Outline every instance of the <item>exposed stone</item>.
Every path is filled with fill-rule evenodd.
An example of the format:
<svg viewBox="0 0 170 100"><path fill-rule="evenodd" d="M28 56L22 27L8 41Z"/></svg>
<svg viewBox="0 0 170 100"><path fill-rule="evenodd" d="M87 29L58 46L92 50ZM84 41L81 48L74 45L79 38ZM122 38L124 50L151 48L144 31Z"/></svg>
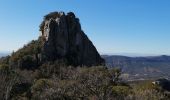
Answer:
<svg viewBox="0 0 170 100"><path fill-rule="evenodd" d="M96 49L92 43L85 34L82 30L79 21L79 19L75 17L74 13L70 12L69 12L66 16L64 12L52 12L44 17L44 19L41 25L40 26L40 31L42 32L41 36L45 38L45 41L42 52L42 57L43 61L54 61L58 59L65 59L67 60L69 64L78 66L87 65L85 66L99 65L104 64L104 61L100 56Z"/></svg>

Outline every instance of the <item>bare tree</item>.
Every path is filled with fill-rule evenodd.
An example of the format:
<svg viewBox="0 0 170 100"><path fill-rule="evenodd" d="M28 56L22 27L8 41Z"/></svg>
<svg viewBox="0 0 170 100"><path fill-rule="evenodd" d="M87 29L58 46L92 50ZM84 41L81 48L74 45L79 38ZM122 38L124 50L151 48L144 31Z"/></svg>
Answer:
<svg viewBox="0 0 170 100"><path fill-rule="evenodd" d="M9 100L11 91L13 86L14 86L15 83L19 81L19 78L17 74L13 72L8 70L8 68L5 68L8 66L3 65L3 68L1 64L0 75L0 99L3 100Z"/></svg>

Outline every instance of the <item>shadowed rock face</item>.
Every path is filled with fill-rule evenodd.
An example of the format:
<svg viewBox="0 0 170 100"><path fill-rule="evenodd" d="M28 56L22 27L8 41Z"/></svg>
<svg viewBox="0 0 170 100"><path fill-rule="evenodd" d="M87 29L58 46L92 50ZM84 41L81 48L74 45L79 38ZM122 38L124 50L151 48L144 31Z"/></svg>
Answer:
<svg viewBox="0 0 170 100"><path fill-rule="evenodd" d="M84 65L89 66L96 65L100 65L104 64L104 61L100 56L96 49L92 43L85 34L82 30L79 21L79 19L75 17L74 13L70 12L69 13L65 15L65 13L63 12L52 12L44 17L44 19L41 25L40 26L40 31L42 32L41 36L45 38L45 41L42 52L42 59L45 61L54 61L58 59L66 59L70 65L74 65L79 66Z"/></svg>

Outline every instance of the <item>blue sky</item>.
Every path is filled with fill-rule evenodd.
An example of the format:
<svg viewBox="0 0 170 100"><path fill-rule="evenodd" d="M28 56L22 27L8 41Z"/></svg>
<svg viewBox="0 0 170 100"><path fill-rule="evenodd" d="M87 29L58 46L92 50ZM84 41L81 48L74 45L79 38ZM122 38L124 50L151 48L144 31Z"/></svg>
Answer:
<svg viewBox="0 0 170 100"><path fill-rule="evenodd" d="M151 54L166 54L170 55L170 0L0 0L0 51L11 51L16 50L26 44L33 39L37 39L39 35L39 25L42 20L44 15L50 12L57 11L62 11L67 12L71 11L75 13L77 17L79 17L83 30L88 36L101 54L128 53Z"/></svg>

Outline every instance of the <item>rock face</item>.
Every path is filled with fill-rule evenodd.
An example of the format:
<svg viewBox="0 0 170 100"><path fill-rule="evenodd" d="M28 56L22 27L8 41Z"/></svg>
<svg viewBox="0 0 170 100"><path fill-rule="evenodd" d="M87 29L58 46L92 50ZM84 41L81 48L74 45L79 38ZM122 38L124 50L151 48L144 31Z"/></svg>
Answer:
<svg viewBox="0 0 170 100"><path fill-rule="evenodd" d="M92 43L85 34L82 30L80 25L79 20L74 14L75 13L70 12L65 15L65 13L63 12L53 12L49 14L43 17L45 18L40 26L40 30L42 34L41 34L45 41L42 52L42 59L45 61L54 61L58 59L66 59L70 65L80 66L84 65L89 66L96 65L100 65L104 64L104 61L100 56L96 49Z"/></svg>

